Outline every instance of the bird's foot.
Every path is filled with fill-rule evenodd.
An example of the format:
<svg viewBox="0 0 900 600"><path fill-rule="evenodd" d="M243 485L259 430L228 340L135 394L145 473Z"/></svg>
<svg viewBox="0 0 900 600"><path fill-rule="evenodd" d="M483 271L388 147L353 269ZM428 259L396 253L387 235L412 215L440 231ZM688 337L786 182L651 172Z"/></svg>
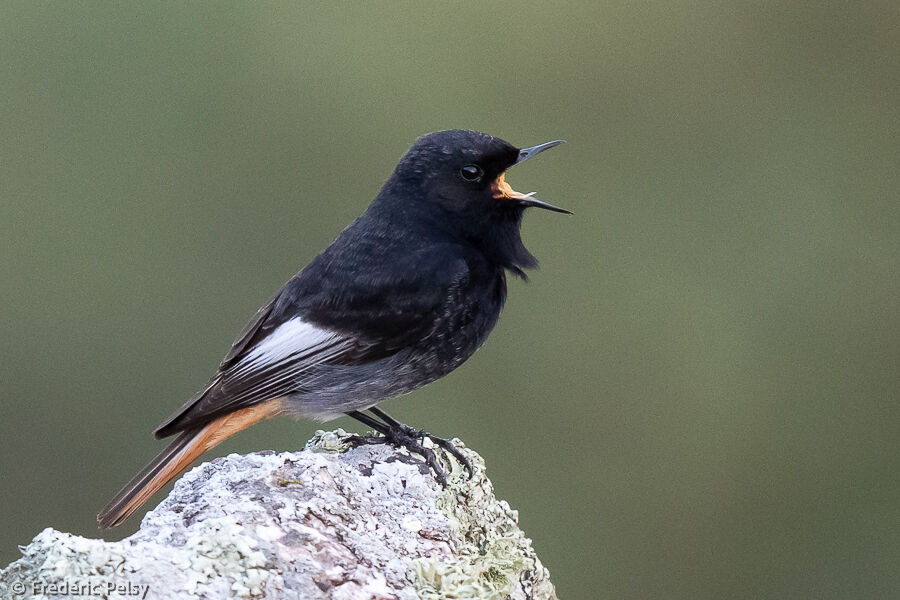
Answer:
<svg viewBox="0 0 900 600"><path fill-rule="evenodd" d="M467 469L470 480L473 476L474 472L470 462L456 446L449 440L432 435L426 431L414 428L390 418L385 419L381 410L379 415L386 423L377 423L377 428L367 415L361 415L367 417L364 422L379 431L382 435L370 436L351 436L347 441L354 445L377 444L389 444L398 448L402 447L413 453L420 455L434 473L436 479L443 487L447 487L447 476L434 451L423 444L425 438L430 439L432 443L448 452L462 465ZM348 413L356 419L359 413L354 414Z"/></svg>
<svg viewBox="0 0 900 600"><path fill-rule="evenodd" d="M438 437L423 430L418 430L404 424L400 424L406 434L411 436L419 440L429 439L436 445L452 455L459 463L465 467L468 472L470 480L474 476L474 472L471 463L463 453L454 445L450 439Z"/></svg>

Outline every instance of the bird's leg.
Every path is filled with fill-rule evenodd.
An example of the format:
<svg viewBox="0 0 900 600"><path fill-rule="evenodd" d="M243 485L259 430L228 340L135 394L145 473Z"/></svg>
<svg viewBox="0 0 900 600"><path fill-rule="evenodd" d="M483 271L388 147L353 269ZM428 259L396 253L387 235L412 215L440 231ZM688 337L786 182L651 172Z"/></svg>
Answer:
<svg viewBox="0 0 900 600"><path fill-rule="evenodd" d="M471 479L472 471L470 463L461 452L447 440L433 436L425 431L415 429L397 421L382 411L374 408L369 410L382 421L360 411L350 411L346 414L379 432L383 436L353 436L349 439L350 443L359 444L371 444L388 443L397 447L404 447L409 451L420 455L434 472L437 480L442 486L446 487L446 474L440 464L433 450L424 446L421 441L426 437L455 456L468 469Z"/></svg>
<svg viewBox="0 0 900 600"><path fill-rule="evenodd" d="M439 463L435 454L431 449L426 447L420 442L421 436L410 435L415 431L408 427L404 428L397 427L389 423L382 423L371 416L359 411L350 411L345 414L380 432L382 436L352 436L348 439L349 443L357 445L372 444L390 444L396 447L404 447L411 452L417 453L423 457L427 465L434 471L436 479L442 486L446 488L446 475Z"/></svg>
<svg viewBox="0 0 900 600"><path fill-rule="evenodd" d="M473 469L470 462L454 444L450 440L432 435L426 431L413 428L397 421L382 410L376 407L373 407L368 410L391 427L399 429L408 435L420 440L426 437L452 455L466 468L469 474L469 479L473 478Z"/></svg>
<svg viewBox="0 0 900 600"><path fill-rule="evenodd" d="M386 424L381 422L366 414L359 411L349 411L344 414L357 420L371 428L386 438L388 436L389 428ZM377 436L365 436L353 435L350 439L350 443L363 444L372 444L385 443L384 438Z"/></svg>
<svg viewBox="0 0 900 600"><path fill-rule="evenodd" d="M409 426L399 422L380 409L373 407L369 411L381 419L390 427L399 429L408 435L418 439L429 438L431 441L451 454L465 467L469 473L469 478L473 477L473 470L469 461L455 446L450 440L432 435L426 431L413 428Z"/></svg>

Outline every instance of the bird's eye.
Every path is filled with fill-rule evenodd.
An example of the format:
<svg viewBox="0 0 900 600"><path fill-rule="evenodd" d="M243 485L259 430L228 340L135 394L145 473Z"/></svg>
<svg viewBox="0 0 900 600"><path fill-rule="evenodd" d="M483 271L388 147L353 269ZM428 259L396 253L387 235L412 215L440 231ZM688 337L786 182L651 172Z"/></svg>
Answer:
<svg viewBox="0 0 900 600"><path fill-rule="evenodd" d="M483 174L483 170L476 165L468 165L461 168L460 173L463 178L468 181L475 181L481 178Z"/></svg>

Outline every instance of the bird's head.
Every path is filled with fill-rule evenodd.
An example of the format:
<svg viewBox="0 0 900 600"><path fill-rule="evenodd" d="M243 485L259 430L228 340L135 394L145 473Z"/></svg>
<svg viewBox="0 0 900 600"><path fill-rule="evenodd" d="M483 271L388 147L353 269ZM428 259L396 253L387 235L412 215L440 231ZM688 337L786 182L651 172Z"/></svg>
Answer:
<svg viewBox="0 0 900 600"><path fill-rule="evenodd" d="M489 259L524 278L524 269L537 267L537 261L523 245L520 235L520 225L524 210L530 206L571 215L569 211L540 200L532 193L524 194L517 192L506 182L505 173L511 167L564 142L560 140L520 149L499 138L469 130L448 130L425 135L417 140L403 157L379 196L370 208L387 219L394 227L407 222L414 235L448 237L476 247Z"/></svg>
<svg viewBox="0 0 900 600"><path fill-rule="evenodd" d="M571 212L535 198L534 193L523 194L514 190L505 179L506 170L545 150L563 144L564 140L557 140L526 148L518 148L501 139L480 132L465 130L448 130L425 135L417 140L399 163L394 177L419 188L421 199L440 206L445 212L463 214L472 219L482 213L520 213L523 208L534 207L562 213Z"/></svg>

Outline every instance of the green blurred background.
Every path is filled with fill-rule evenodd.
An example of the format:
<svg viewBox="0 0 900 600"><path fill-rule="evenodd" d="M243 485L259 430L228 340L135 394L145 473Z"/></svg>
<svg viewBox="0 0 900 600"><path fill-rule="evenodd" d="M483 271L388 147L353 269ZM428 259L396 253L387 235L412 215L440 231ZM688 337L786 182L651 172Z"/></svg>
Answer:
<svg viewBox="0 0 900 600"><path fill-rule="evenodd" d="M136 530L139 518L108 534L97 531L93 515L161 447L150 431L208 379L239 328L274 291L366 207L411 141L425 132L454 127L476 128L524 146L563 136L569 143L510 173L513 186L576 211L574 218L540 212L526 216L524 238L543 266L527 285L513 280L506 310L492 338L473 360L445 379L385 406L400 419L444 435L458 435L485 457L498 494L517 509L562 598L896 598L900 593L900 15L897 2L782 2L389 3L361 4L3 3L0 7L0 403L0 507L0 567L45 526L94 537L119 538ZM319 425L284 419L259 425L216 449L215 453L298 449ZM332 425L359 429L346 418Z"/></svg>

